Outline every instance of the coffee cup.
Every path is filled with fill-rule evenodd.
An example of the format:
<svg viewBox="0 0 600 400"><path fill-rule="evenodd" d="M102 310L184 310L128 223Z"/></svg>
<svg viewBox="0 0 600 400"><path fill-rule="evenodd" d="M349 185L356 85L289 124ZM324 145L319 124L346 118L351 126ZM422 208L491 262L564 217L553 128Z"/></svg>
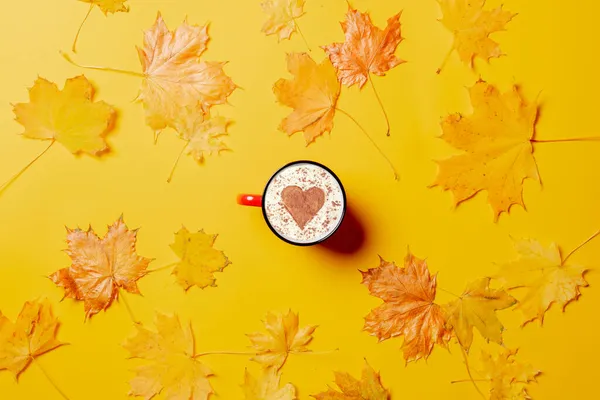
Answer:
<svg viewBox="0 0 600 400"><path fill-rule="evenodd" d="M300 160L286 164L274 173L266 184L262 195L246 194L239 195L237 201L239 205L261 207L265 221L272 232L283 241L298 246L308 246L322 243L334 234L340 226L346 212L346 197L344 189L340 180L329 168L317 162L305 160Z"/></svg>

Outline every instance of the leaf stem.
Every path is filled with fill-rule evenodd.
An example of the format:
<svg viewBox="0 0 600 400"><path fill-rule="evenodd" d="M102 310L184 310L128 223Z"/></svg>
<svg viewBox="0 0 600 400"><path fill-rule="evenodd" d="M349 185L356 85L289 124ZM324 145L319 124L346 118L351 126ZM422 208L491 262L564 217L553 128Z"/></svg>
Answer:
<svg viewBox="0 0 600 400"><path fill-rule="evenodd" d="M483 379L463 379L461 380L457 380L449 382L452 384L458 383L475 382L489 382L489 380Z"/></svg>
<svg viewBox="0 0 600 400"><path fill-rule="evenodd" d="M224 351L207 351L209 352L204 352L196 354L191 358L198 358L203 356L212 355L245 355L243 356L252 355L256 355L256 352L244 352Z"/></svg>
<svg viewBox="0 0 600 400"><path fill-rule="evenodd" d="M461 298L461 296L457 295L454 293L450 291L438 286L437 289L447 293L458 298Z"/></svg>
<svg viewBox="0 0 600 400"><path fill-rule="evenodd" d="M296 18L292 18L292 20L297 31L301 37L309 52L312 52L312 50L306 38L296 20Z"/></svg>
<svg viewBox="0 0 600 400"><path fill-rule="evenodd" d="M575 248L569 253L567 255L561 262L561 266L565 265L566 262L573 254L600 234L600 230L598 230L592 235L582 243Z"/></svg>
<svg viewBox="0 0 600 400"><path fill-rule="evenodd" d="M461 346L459 342L459 346L461 350L465 364L468 375L470 379L470 380L478 393L485 399L486 398L485 396L479 388L473 378L470 368L468 360L468 356L465 350L462 345Z"/></svg>
<svg viewBox="0 0 600 400"><path fill-rule="evenodd" d="M547 143L568 142L574 142L595 141L600 141L600 136L594 136L590 137L574 138L559 139L539 140L535 139L531 139L530 142L535 143Z"/></svg>
<svg viewBox="0 0 600 400"><path fill-rule="evenodd" d="M55 389L65 400L69 400L69 398L64 391L60 389L60 388L56 383L37 359L33 357L31 357L32 361L32 363L36 365L40 370L41 371L48 381Z"/></svg>
<svg viewBox="0 0 600 400"><path fill-rule="evenodd" d="M123 301L123 305L124 305L130 318L134 324L135 325L142 325L140 321L136 319L131 308L127 299L124 291L120 289L119 292L119 299Z"/></svg>
<svg viewBox="0 0 600 400"><path fill-rule="evenodd" d="M355 123L356 125L365 135L387 162L391 168L393 172L395 180L399 180L399 176L394 166L390 160L383 152L380 148L371 137L362 125L352 116L347 112L341 109L336 108L336 110L345 115Z"/></svg>
<svg viewBox="0 0 600 400"><path fill-rule="evenodd" d="M438 74L439 75L445 67L451 55L455 49L453 45L449 50L445 56L439 68L436 70L436 74Z"/></svg>
<svg viewBox="0 0 600 400"><path fill-rule="evenodd" d="M159 271L171 268L178 264L178 262L174 262L172 263L158 268L152 269L146 272L150 273Z"/></svg>
<svg viewBox="0 0 600 400"><path fill-rule="evenodd" d="M71 64L80 68L93 70L97 70L101 71L118 73L137 77L146 78L145 74L133 71L118 69L106 67L99 66L83 65L79 64L72 60L72 58L67 54L61 51L58 51L64 59Z"/></svg>
<svg viewBox="0 0 600 400"><path fill-rule="evenodd" d="M302 354L307 355L319 355L330 354L339 351L339 348L332 350L314 351L310 350L306 351L290 351L289 354L302 355Z"/></svg>
<svg viewBox="0 0 600 400"><path fill-rule="evenodd" d="M12 176L9 180L0 186L0 195L2 195L6 189L7 189L25 172L39 159L50 149L55 142L54 138L49 145L37 156L29 163L16 174Z"/></svg>
<svg viewBox="0 0 600 400"><path fill-rule="evenodd" d="M86 15L80 25L77 32L73 42L72 49L73 53L76 53L76 45L82 29L84 25L91 13L93 9L94 5L94 3L92 2Z"/></svg>
<svg viewBox="0 0 600 400"><path fill-rule="evenodd" d="M376 89L371 75L370 74L368 79L371 84L372 89L375 96L379 104L385 118L386 122L387 129L386 132L386 136L390 137L390 124L389 120L388 115L381 99Z"/></svg>
<svg viewBox="0 0 600 400"><path fill-rule="evenodd" d="M186 148L187 148L188 142L186 142L186 143L178 155L177 158L174 163L168 178L166 183L170 183L172 180L174 173L182 156Z"/></svg>

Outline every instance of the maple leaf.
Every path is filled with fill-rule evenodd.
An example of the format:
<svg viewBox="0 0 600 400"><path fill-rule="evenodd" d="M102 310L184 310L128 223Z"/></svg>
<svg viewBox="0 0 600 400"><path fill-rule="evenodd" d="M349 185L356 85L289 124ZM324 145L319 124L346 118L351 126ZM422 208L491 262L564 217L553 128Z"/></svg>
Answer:
<svg viewBox="0 0 600 400"><path fill-rule="evenodd" d="M267 313L264 323L268 334L258 333L247 334L252 344L253 348L257 350L257 355L251 359L261 364L265 367L274 367L277 371L284 365L290 353L296 353L309 352L307 345L312 341L312 335L317 326L306 326L299 330L299 319L298 314L294 313L291 310L284 314Z"/></svg>
<svg viewBox="0 0 600 400"><path fill-rule="evenodd" d="M203 163L206 155L210 155L214 153L218 153L225 150L229 150L228 146L222 141L226 135L228 126L232 121L222 116L213 117L190 110L184 117L177 121L175 128L180 134L181 138L187 142L184 152L188 155L190 155L199 163Z"/></svg>
<svg viewBox="0 0 600 400"><path fill-rule="evenodd" d="M109 13L113 14L117 12L129 12L129 7L125 4L128 0L78 0L85 3L90 3L92 8L95 4L106 16Z"/></svg>
<svg viewBox="0 0 600 400"><path fill-rule="evenodd" d="M534 369L531 365L520 363L513 357L517 354L517 350L504 349L496 358L483 351L481 357L484 377L490 381L490 400L504 400L531 399L527 391L527 387L530 383L535 382L537 377L542 373Z"/></svg>
<svg viewBox="0 0 600 400"><path fill-rule="evenodd" d="M104 137L112 127L116 118L116 112L111 106L102 101L93 102L94 88L84 75L66 80L63 90L59 90L57 85L43 78L39 77L29 91L30 102L14 104L13 109L17 122L26 128L22 135L30 139L48 140L60 143L71 152L75 154L82 152L92 155L96 155L108 149Z"/></svg>
<svg viewBox="0 0 600 400"><path fill-rule="evenodd" d="M174 31L169 31L159 12L155 24L144 33L143 48L138 48L139 57L143 68L144 80L139 98L143 101L147 123L153 130L158 132L168 126L173 128L180 116L181 110L198 106L200 112L207 113L211 106L226 103L228 96L235 90L236 86L223 70L224 62L213 62L201 61L200 57L206 49L209 38L206 26L190 26L186 21Z"/></svg>
<svg viewBox="0 0 600 400"><path fill-rule="evenodd" d="M436 344L446 347L452 333L446 327L446 322L442 308L434 302L437 284L435 276L431 276L428 270L426 262L417 258L409 252L405 258L403 268L398 267L392 262L388 262L380 257L380 266L365 271L361 271L363 279L362 283L368 287L370 294L383 300L383 304L374 309L366 316L364 329L381 341L400 336L404 336L403 350L405 360L409 362L428 357Z"/></svg>
<svg viewBox="0 0 600 400"><path fill-rule="evenodd" d="M584 277L587 268L579 265L570 265L565 262L573 252L566 257L563 257L557 245L553 243L547 247L542 246L537 240L522 240L515 243L515 247L519 255L517 260L504 265L500 269L496 277L509 289L521 294L520 296L516 295L518 302L514 310L520 310L525 318L523 325L538 319L542 324L545 314L552 305L556 304L562 307L563 311L570 302L578 299L581 293L579 288L589 286Z"/></svg>
<svg viewBox="0 0 600 400"><path fill-rule="evenodd" d="M195 341L191 325L182 326L179 319L176 315L170 316L157 313L155 320L156 331L149 330L140 325L136 325L136 335L127 340L123 346L130 353L130 357L144 360L149 363L134 369L136 375L130 382L130 396L140 396L148 400L162 393L165 399L174 400L207 400L213 391L209 379L213 374L209 367L196 360L199 356L195 351Z"/></svg>
<svg viewBox="0 0 600 400"><path fill-rule="evenodd" d="M280 103L295 110L281 122L279 129L290 135L300 131L304 131L304 136L307 145L311 143L319 136L326 132L330 132L333 128L333 119L338 98L340 94L341 86L337 79L335 70L328 58L318 64L306 53L287 54L287 61L288 71L294 76L294 80L280 79L275 83L273 90L275 95Z"/></svg>
<svg viewBox="0 0 600 400"><path fill-rule="evenodd" d="M452 190L456 206L484 189L488 192L488 200L494 212L494 218L496 222L502 212L508 212L513 203L525 207L522 196L523 182L526 178L539 179L533 152L532 140L538 111L538 104L528 104L515 85L512 91L502 94L496 87L480 80L470 90L470 96L474 111L472 115L453 114L445 118L441 124L443 132L442 140L465 153L438 162L439 166L438 176L432 186L440 186L445 190Z"/></svg>
<svg viewBox="0 0 600 400"><path fill-rule="evenodd" d="M296 389L290 382L280 388L280 384L281 374L274 368L268 368L263 370L262 375L259 379L254 378L246 369L245 375L243 387L245 395L245 400L296 400Z"/></svg>
<svg viewBox="0 0 600 400"><path fill-rule="evenodd" d="M475 57L481 58L487 61L491 58L496 58L502 55L499 45L489 37L492 33L504 30L506 25L516 14L505 11L500 6L492 10L483 10L486 0L438 0L443 13L442 23L448 30L454 34L454 42L448 56L456 50L461 60L466 63L472 68ZM438 71L440 73L448 58L447 56L445 61Z"/></svg>
<svg viewBox="0 0 600 400"><path fill-rule="evenodd" d="M295 20L305 14L304 13L303 8L305 4L305 0L268 0L261 3L261 7L265 13L269 14L269 18L264 24L261 31L268 35L278 34L278 40L289 39L292 33L297 31L297 26Z"/></svg>
<svg viewBox="0 0 600 400"><path fill-rule="evenodd" d="M70 267L61 269L48 277L57 285L65 290L65 297L84 302L84 308L87 318L107 309L118 296L120 288L135 294L140 294L136 281L148 273L147 266L153 260L137 255L135 251L137 230L130 231L125 224L122 216L110 226L104 238L100 239L90 227L87 231L67 228L67 240L68 248L66 252L73 262Z"/></svg>
<svg viewBox="0 0 600 400"><path fill-rule="evenodd" d="M361 379L359 380L344 372L335 372L335 381L340 390L340 392L330 388L327 391L311 396L318 400L389 400L389 391L382 386L379 374L365 361L362 373Z"/></svg>
<svg viewBox="0 0 600 400"><path fill-rule="evenodd" d="M209 286L216 286L215 281L214 272L220 272L231 263L223 252L213 248L217 235L210 235L201 230L195 233L191 233L183 226L175 235L175 241L170 247L181 260L177 264L172 272L177 278L178 283L186 290L195 285L200 288L205 288Z"/></svg>
<svg viewBox="0 0 600 400"><path fill-rule="evenodd" d="M490 278L483 278L469 284L461 296L457 299L444 306L448 327L452 329L456 335L460 345L468 352L473 340L473 327L477 329L485 339L501 344L503 327L495 312L513 306L517 301L504 290L500 289L491 289L489 286Z"/></svg>
<svg viewBox="0 0 600 400"><path fill-rule="evenodd" d="M0 313L0 370L7 370L13 373L17 379L22 372L40 356L66 344L61 342L56 338L59 325L59 321L54 315L49 301L45 299L41 301L29 301L25 303L14 324L7 318Z"/></svg>

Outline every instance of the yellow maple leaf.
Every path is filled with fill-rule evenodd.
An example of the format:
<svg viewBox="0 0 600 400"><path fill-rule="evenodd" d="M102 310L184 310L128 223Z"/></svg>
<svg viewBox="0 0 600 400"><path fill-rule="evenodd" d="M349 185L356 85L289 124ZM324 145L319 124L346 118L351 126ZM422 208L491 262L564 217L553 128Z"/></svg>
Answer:
<svg viewBox="0 0 600 400"><path fill-rule="evenodd" d="M261 7L265 13L269 14L269 18L264 24L261 31L268 35L278 34L278 40L289 39L291 34L297 30L296 19L301 17L304 13L303 9L305 2L304 0L267 0L261 3Z"/></svg>
<svg viewBox="0 0 600 400"><path fill-rule="evenodd" d="M381 382L380 375L366 361L362 371L361 379L359 380L344 372L335 372L335 381L340 391L329 388L327 391L311 396L318 400L388 400L390 395L388 390L384 388Z"/></svg>
<svg viewBox="0 0 600 400"><path fill-rule="evenodd" d="M189 232L187 228L183 227L175 234L175 241L170 247L180 259L176 265L172 273L177 277L177 282L186 290L195 285L200 288L205 288L209 286L216 286L215 281L214 272L220 272L231 263L223 252L214 248L214 243L218 235L210 235L201 230L195 233Z"/></svg>
<svg viewBox="0 0 600 400"><path fill-rule="evenodd" d="M246 370L245 373L244 383L242 387L245 395L244 400L296 400L296 389L290 382L280 388L280 384L281 374L274 368L268 368L263 370L260 378L256 379Z"/></svg>
<svg viewBox="0 0 600 400"><path fill-rule="evenodd" d="M470 90L470 96L474 111L472 115L466 116L457 113L446 117L441 124L443 132L442 140L465 153L438 162L439 168L438 176L432 186L438 186L453 192L456 206L484 189L488 192L488 200L494 211L495 222L502 212L507 212L514 203L524 207L522 195L523 181L527 178L539 180L536 163L534 158L532 142L538 110L537 104L527 104L516 86L509 92L501 93L496 87L480 80Z"/></svg>
<svg viewBox="0 0 600 400"><path fill-rule="evenodd" d="M515 357L517 350L504 349L496 358L486 352L482 352L481 357L483 369L482 373L486 379L490 381L490 400L504 400L531 399L527 391L527 387L530 383L535 382L537 377L542 373L534 369L531 365L522 363L516 360Z"/></svg>
<svg viewBox="0 0 600 400"><path fill-rule="evenodd" d="M525 319L523 325L538 319L542 324L545 314L555 303L563 309L571 302L578 299L581 293L579 288L589 286L584 277L587 268L579 265L572 265L565 263L570 255L563 257L557 245L553 243L549 246L545 247L535 240L522 240L515 243L515 247L519 255L517 260L501 266L497 278L509 289L513 289L518 302L514 309L521 311Z"/></svg>
<svg viewBox="0 0 600 400"><path fill-rule="evenodd" d="M268 334L256 333L247 334L257 355L251 359L261 364L265 367L274 367L277 371L284 365L290 353L300 353L309 352L307 346L312 340L312 335L317 327L309 325L299 329L299 319L298 315L290 310L285 314L276 314L271 312L267 313L264 324Z"/></svg>
<svg viewBox="0 0 600 400"><path fill-rule="evenodd" d="M173 128L180 117L181 111L189 107L199 107L199 112L207 113L212 106L226 103L228 96L235 90L236 86L223 70L225 63L201 61L200 58L206 49L209 38L206 26L189 25L186 21L174 31L169 31L159 12L155 24L144 33L143 48L138 48L139 57L142 65L144 78L139 98L143 101L147 123L153 130L158 132L168 126Z"/></svg>
<svg viewBox="0 0 600 400"><path fill-rule="evenodd" d="M503 289L491 289L489 286L490 278L483 278L469 284L461 296L457 299L445 305L444 309L447 314L447 322L449 327L452 328L461 346L468 352L473 340L473 328L477 329L485 339L501 344L503 327L500 321L494 311L505 309L514 305L517 301L512 297Z"/></svg>
<svg viewBox="0 0 600 400"><path fill-rule="evenodd" d="M195 342L191 325L182 326L179 319L176 315L170 316L158 313L155 319L156 331L149 330L140 325L136 325L136 334L125 342L123 346L130 353L130 357L145 360L147 364L139 366L134 369L136 375L130 382L131 391L129 395L143 397L148 400L162 393L165 399L174 400L207 400L213 391L209 379L213 374L209 367L196 360L199 356L195 351Z"/></svg>
<svg viewBox="0 0 600 400"><path fill-rule="evenodd" d="M87 318L107 309L118 296L120 288L135 294L140 294L136 281L148 273L147 269L148 265L152 260L138 255L135 250L137 230L130 231L125 224L122 216L110 226L104 238L100 239L90 227L87 231L76 229L72 230L67 228L67 240L68 248L66 252L72 261L71 266L55 272L49 278L58 286L64 289L65 297L84 302L84 308Z"/></svg>
<svg viewBox="0 0 600 400"><path fill-rule="evenodd" d="M184 153L191 156L199 163L203 163L206 156L226 150L230 148L222 141L227 134L227 127L232 121L222 116L212 117L190 109L183 117L176 122L175 127L181 138L187 142Z"/></svg>
<svg viewBox="0 0 600 400"><path fill-rule="evenodd" d="M290 135L303 130L307 146L320 135L333 129L333 119L338 98L340 94L341 86L337 78L335 70L331 62L326 58L318 65L307 53L294 53L287 56L288 71L294 76L294 80L281 79L276 82L273 89L278 101L285 106L291 107L295 110L281 122L279 129Z"/></svg>
<svg viewBox="0 0 600 400"><path fill-rule="evenodd" d="M30 139L48 140L60 143L71 152L75 154L82 152L92 155L96 155L108 149L104 136L113 126L116 116L115 110L103 101L93 102L94 88L84 75L67 80L62 91L54 84L41 77L37 79L33 87L29 89L30 102L14 104L13 109L17 122L24 126L25 130L22 135Z"/></svg>
<svg viewBox="0 0 600 400"><path fill-rule="evenodd" d="M59 322L52 311L50 302L45 299L41 301L29 301L25 303L14 324L0 313L0 370L9 370L18 378L20 374L26 370L28 366L40 356L65 344L56 339Z"/></svg>
<svg viewBox="0 0 600 400"><path fill-rule="evenodd" d="M516 14L503 10L502 5L492 10L483 10L486 0L438 0L443 14L442 24L454 35L454 41L449 55L456 49L461 60L471 67L476 56L487 61L491 58L498 57L502 55L499 45L489 37L492 33L505 30L505 26ZM442 70L447 58L438 71L438 73Z"/></svg>
<svg viewBox="0 0 600 400"><path fill-rule="evenodd" d="M102 12L106 15L109 13L113 14L117 12L129 12L129 7L125 4L128 0L78 0L85 3L90 3L92 7L95 5L99 7Z"/></svg>

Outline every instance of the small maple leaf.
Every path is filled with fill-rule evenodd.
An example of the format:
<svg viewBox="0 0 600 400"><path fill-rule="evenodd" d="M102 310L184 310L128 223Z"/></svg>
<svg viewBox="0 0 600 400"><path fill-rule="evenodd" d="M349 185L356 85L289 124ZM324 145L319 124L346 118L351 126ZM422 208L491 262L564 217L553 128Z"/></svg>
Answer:
<svg viewBox="0 0 600 400"><path fill-rule="evenodd" d="M438 0L443 13L442 23L448 30L454 34L454 42L448 56L454 49L458 52L460 59L472 68L474 59L478 57L487 61L491 58L496 58L502 55L499 45L489 37L492 33L504 30L506 25L516 14L505 11L500 6L492 10L483 10L486 0ZM442 71L447 58L438 71L438 73Z"/></svg>
<svg viewBox="0 0 600 400"><path fill-rule="evenodd" d="M398 336L404 336L403 351L406 362L415 361L421 358L428 358L435 344L446 347L451 337L451 331L447 329L446 322L442 308L434 302L437 284L436 277L430 275L426 262L409 253L405 258L403 268L398 267L392 262L388 262L380 257L380 266L361 272L363 277L362 283L368 287L370 294L383 300L383 304L374 309L366 316L364 329L382 341Z"/></svg>
<svg viewBox="0 0 600 400"><path fill-rule="evenodd" d="M203 163L206 156L226 150L230 148L222 141L227 134L227 127L232 121L222 116L211 117L207 114L200 113L194 110L189 110L183 117L176 122L175 127L180 136L187 144L184 151L187 155L191 155L198 163Z"/></svg>
<svg viewBox="0 0 600 400"><path fill-rule="evenodd" d="M268 35L278 34L278 40L289 39L292 33L297 31L297 28L295 20L305 14L304 13L303 8L305 4L305 0L267 0L261 3L261 7L265 13L269 14L269 18L264 24L261 31Z"/></svg>
<svg viewBox="0 0 600 400"><path fill-rule="evenodd" d="M440 186L445 190L452 190L456 206L484 189L488 192L488 200L494 212L494 218L496 222L502 212L508 212L513 203L525 207L522 196L523 182L527 177L540 181L534 157L532 142L538 110L537 104L528 104L515 85L512 91L502 94L496 87L480 80L470 90L470 96L474 111L472 115L453 114L445 118L441 124L443 132L442 140L465 153L438 162L439 166L438 176L432 186Z"/></svg>
<svg viewBox="0 0 600 400"><path fill-rule="evenodd" d="M490 400L531 399L527 391L527 387L530 383L536 382L536 378L542 373L530 365L519 362L514 358L518 350L503 349L497 358L483 351L481 357L484 377L490 381Z"/></svg>
<svg viewBox="0 0 600 400"><path fill-rule="evenodd" d="M295 110L281 122L279 129L289 135L302 131L307 145L311 143L319 136L326 132L330 132L333 128L333 119L341 87L337 79L335 70L328 59L323 60L319 65L306 53L294 53L287 56L288 71L294 76L294 80L281 79L276 82L273 89L275 95L280 103Z"/></svg>
<svg viewBox="0 0 600 400"><path fill-rule="evenodd" d="M201 230L195 233L191 233L183 226L175 235L175 241L170 247L181 260L177 263L172 273L177 276L177 281L186 291L194 285L200 288L205 288L209 286L216 286L215 281L214 272L220 272L231 263L222 251L213 248L217 235L210 235Z"/></svg>
<svg viewBox="0 0 600 400"><path fill-rule="evenodd" d="M589 286L584 277L587 268L579 265L570 265L566 263L570 255L563 257L558 246L554 243L547 247L534 240L523 240L515 243L515 247L519 255L518 260L506 264L501 267L496 277L510 290L514 290L518 301L515 310L520 310L525 318L523 325L538 319L542 324L545 314L555 303L563 308L563 312L569 303L578 299L581 293L579 288Z"/></svg>
<svg viewBox="0 0 600 400"><path fill-rule="evenodd" d="M182 326L179 319L176 315L170 316L157 313L155 320L156 331L149 330L140 325L136 325L136 334L127 340L123 347L130 353L130 357L145 360L148 364L140 366L134 369L136 375L130 382L130 396L140 396L148 400L162 393L165 399L182 400L207 400L213 391L209 379L213 374L209 368L197 360L198 356L195 351L195 341L191 325Z"/></svg>
<svg viewBox="0 0 600 400"><path fill-rule="evenodd" d="M390 395L388 390L383 387L381 382L380 375L366 361L362 371L361 379L359 380L344 372L335 372L335 381L340 390L340 392L330 388L327 391L311 396L318 400L388 400Z"/></svg>
<svg viewBox="0 0 600 400"><path fill-rule="evenodd" d="M501 344L503 327L495 312L513 306L517 301L504 290L500 289L491 289L489 286L490 278L483 278L469 284L461 296L457 299L443 306L447 316L448 327L452 329L457 337L459 344L468 352L473 340L473 327L477 329L485 339Z"/></svg>
<svg viewBox="0 0 600 400"><path fill-rule="evenodd" d="M50 302L45 298L43 301L28 301L24 305L14 324L7 318L0 313L0 370L8 370L14 374L17 379L21 373L25 371L30 364L40 356L53 350L65 344L56 339L59 323L52 311Z"/></svg>
<svg viewBox="0 0 600 400"><path fill-rule="evenodd" d="M85 3L90 3L92 7L95 5L106 15L110 13L113 14L117 12L129 12L129 7L125 4L128 0L78 0Z"/></svg>
<svg viewBox="0 0 600 400"><path fill-rule="evenodd" d="M93 102L94 88L84 75L66 80L63 90L59 90L56 84L40 77L36 80L34 86L29 89L30 102L14 104L13 109L17 122L25 128L23 136L33 139L56 141L75 154L82 152L92 155L96 155L108 149L104 137L112 127L116 118L116 112L111 106L102 101Z"/></svg>
<svg viewBox="0 0 600 400"><path fill-rule="evenodd" d="M207 113L212 106L226 103L228 97L237 87L223 69L225 62L211 62L201 61L200 58L206 49L209 38L206 26L189 25L186 21L174 31L169 30L159 12L155 24L144 33L143 48L138 48L139 57L143 68L144 80L139 98L143 101L146 117L146 122L156 133L167 127L174 127L180 117L181 110L198 106L200 112Z"/></svg>
<svg viewBox="0 0 600 400"><path fill-rule="evenodd" d="M84 308L87 318L107 309L117 297L120 289L136 294L140 293L136 282L148 273L147 266L153 260L137 255L135 250L137 230L130 231L125 224L122 216L110 226L104 238L100 239L90 227L87 231L67 228L67 240L68 248L66 252L73 262L70 267L61 269L48 277L57 285L65 290L65 297L84 302Z"/></svg>
<svg viewBox="0 0 600 400"><path fill-rule="evenodd" d="M244 383L242 387L245 395L244 400L296 400L296 389L290 382L280 388L280 384L281 374L274 368L268 368L263 370L260 378L256 379L246 370L245 373Z"/></svg>
<svg viewBox="0 0 600 400"><path fill-rule="evenodd" d="M261 364L265 367L274 367L277 371L284 365L290 353L298 353L309 352L307 346L312 340L312 335L317 326L306 326L299 330L299 319L298 314L294 313L290 310L287 314L277 314L268 312L264 321L267 334L259 333L255 333L247 334L252 344L253 348L257 350L257 355L251 359Z"/></svg>

